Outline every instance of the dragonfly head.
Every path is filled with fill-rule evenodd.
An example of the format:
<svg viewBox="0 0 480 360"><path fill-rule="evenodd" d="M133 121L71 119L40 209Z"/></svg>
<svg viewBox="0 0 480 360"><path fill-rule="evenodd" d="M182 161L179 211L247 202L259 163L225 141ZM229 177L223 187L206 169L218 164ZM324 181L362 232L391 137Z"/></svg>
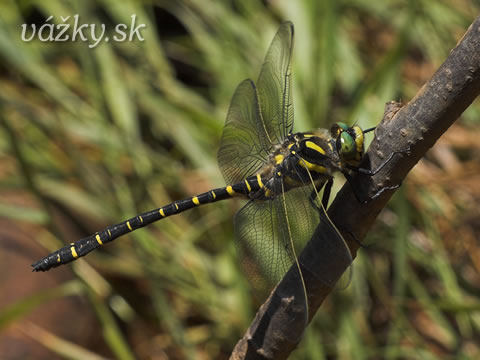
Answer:
<svg viewBox="0 0 480 360"><path fill-rule="evenodd" d="M332 125L330 129L330 134L335 141L336 150L342 162L352 165L358 165L362 159L364 152L364 131L358 126L349 127L346 123L339 122Z"/></svg>

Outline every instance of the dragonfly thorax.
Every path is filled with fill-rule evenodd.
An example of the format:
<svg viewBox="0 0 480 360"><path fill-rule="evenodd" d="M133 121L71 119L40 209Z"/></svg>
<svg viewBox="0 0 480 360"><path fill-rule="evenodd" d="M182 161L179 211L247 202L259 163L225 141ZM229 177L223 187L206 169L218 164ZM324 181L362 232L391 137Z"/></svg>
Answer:
<svg viewBox="0 0 480 360"><path fill-rule="evenodd" d="M283 191L287 191L305 184L322 182L331 178L336 171L347 172L350 166L355 166L361 161L364 151L364 138L362 129L357 126L350 127L343 123L336 123L329 129L317 129L310 132L289 134L283 143L275 146L268 160L259 172L266 185L266 198L274 196Z"/></svg>
<svg viewBox="0 0 480 360"><path fill-rule="evenodd" d="M364 150L364 134L362 129L357 125L350 127L346 123L339 122L332 125L329 130L323 129L317 129L311 132L303 133L298 133L291 136L291 142L295 144L289 147L292 158L293 157L299 158L299 165L320 174L331 175L336 171L343 171L352 166L357 166L363 158Z"/></svg>

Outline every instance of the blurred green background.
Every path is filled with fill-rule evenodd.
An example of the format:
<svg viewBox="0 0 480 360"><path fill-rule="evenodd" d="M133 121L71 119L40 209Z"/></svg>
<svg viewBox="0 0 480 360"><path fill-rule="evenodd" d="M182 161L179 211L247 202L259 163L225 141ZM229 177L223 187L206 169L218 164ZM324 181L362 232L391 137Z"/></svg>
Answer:
<svg viewBox="0 0 480 360"><path fill-rule="evenodd" d="M231 96L238 83L248 77L256 80L267 48L280 22L289 19L296 25L293 64L295 131L329 126L333 121L356 122L365 128L378 124L386 101L411 99L448 55L480 10L480 2L464 0L243 1L169 0L134 1L2 0L0 8L0 359L100 359L226 359L252 319L258 306L236 260L231 218L243 203L232 201L201 207L132 233L82 260L46 273L30 273L30 264L54 249L137 214L224 184L216 164L216 151ZM383 212L354 263L353 280L346 290L333 292L318 313L291 359L480 359L480 141L480 107L474 103L415 168ZM116 24L130 24L134 13L145 41L104 42L89 48L92 41L41 42L37 36L30 42L21 41L22 24L42 26L51 15L50 23L73 23L76 13L80 24L105 24L109 36Z"/></svg>

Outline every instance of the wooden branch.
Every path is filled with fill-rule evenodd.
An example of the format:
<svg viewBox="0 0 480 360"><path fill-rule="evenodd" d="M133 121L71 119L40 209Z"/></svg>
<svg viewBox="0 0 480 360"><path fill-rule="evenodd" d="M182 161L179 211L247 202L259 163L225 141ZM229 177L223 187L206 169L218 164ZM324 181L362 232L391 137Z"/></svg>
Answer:
<svg viewBox="0 0 480 360"><path fill-rule="evenodd" d="M480 16L472 24L442 65L411 101L404 108L398 103L392 102L387 104L383 120L375 132L375 138L368 150L366 157L371 169L377 169L386 159L395 154L376 176L355 175L352 182L356 188L356 193L365 194L366 198L378 193L379 189L391 187L400 184L407 174L426 152L475 99L480 92ZM294 271L289 271L259 310L255 318L243 338L239 340L230 359L286 359L297 346L303 323L301 309L295 302L295 294L291 294L291 282L296 280ZM329 274L333 280L338 278L348 265L348 261L337 258L344 252L338 241L328 241L329 227L322 223L318 227L299 258L303 270L308 293L310 321L332 288L326 284L319 282L315 274ZM346 184L338 194L328 212L331 219L342 232L354 258L359 247L358 241L362 240L380 212L386 205L394 190L386 190L373 200L365 204L359 204L349 184Z"/></svg>

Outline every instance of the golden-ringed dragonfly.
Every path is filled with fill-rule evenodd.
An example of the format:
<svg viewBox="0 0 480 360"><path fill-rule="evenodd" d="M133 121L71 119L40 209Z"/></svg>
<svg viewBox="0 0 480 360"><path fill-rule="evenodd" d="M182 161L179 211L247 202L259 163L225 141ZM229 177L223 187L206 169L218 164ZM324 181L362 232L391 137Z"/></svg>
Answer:
<svg viewBox="0 0 480 360"><path fill-rule="evenodd" d="M239 84L232 98L218 152L218 164L228 185L143 213L118 224L110 226L96 233L55 251L32 265L34 271L44 271L73 261L88 254L95 249L128 233L165 218L202 205L236 197L248 200L235 216L234 224L236 245L242 267L254 288L266 295L294 264L298 277L298 288L294 292L302 298L306 324L308 317L307 295L297 255L311 237L320 221L328 222L335 232L329 231L345 247L344 261L351 261L351 255L342 237L328 218L325 211L330 193L334 173L339 171L348 176L353 171L371 175L369 170L358 168L364 152L364 133L373 129L364 131L358 126L350 127L343 123L336 123L329 130L319 129L303 133L292 133L294 119L291 82L291 64L294 30L292 22L285 22L279 28L269 48L256 84L248 78ZM318 275L320 281L332 286L337 279L327 273ZM323 186L324 192L320 201L319 192Z"/></svg>

